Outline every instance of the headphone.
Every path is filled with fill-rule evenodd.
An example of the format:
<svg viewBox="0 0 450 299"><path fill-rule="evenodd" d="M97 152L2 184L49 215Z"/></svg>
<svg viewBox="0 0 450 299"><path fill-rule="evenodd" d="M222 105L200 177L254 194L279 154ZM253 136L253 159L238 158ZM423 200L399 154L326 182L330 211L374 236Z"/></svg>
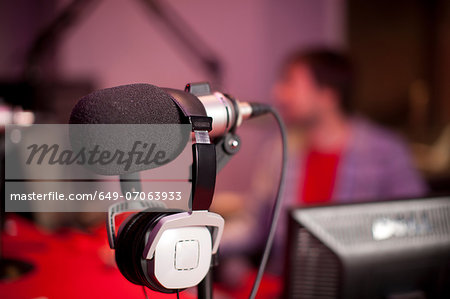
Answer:
<svg viewBox="0 0 450 299"><path fill-rule="evenodd" d="M116 236L112 235L110 246L115 249L115 258L117 266L126 279L135 284L145 286L155 291L166 293L173 293L179 290L195 286L201 282L208 272L210 268L212 256L216 254L223 231L224 221L220 215L205 210L199 211L181 212L177 210L166 210L147 202L122 202L111 206L109 210L109 226L114 227L116 216L125 212L141 209L141 212L130 215L120 226ZM148 209L142 211L143 206Z"/></svg>
<svg viewBox="0 0 450 299"><path fill-rule="evenodd" d="M216 152L215 145L210 142L208 131L212 131L212 118L208 117L202 103L192 93L184 93L177 90L165 89L171 96L173 101L178 105L191 124L195 139L193 146L192 187L191 197L189 203L189 212L168 209L160 202L121 202L110 206L108 213L107 229L110 248L115 249L115 258L117 266L126 279L135 284L145 286L155 291L166 293L173 293L179 290L195 286L202 281L210 269L212 257L217 253L224 226L224 220L220 215L208 211L214 192L216 173ZM116 236L115 225L115 218L120 214L132 211L140 211L129 216L120 226Z"/></svg>

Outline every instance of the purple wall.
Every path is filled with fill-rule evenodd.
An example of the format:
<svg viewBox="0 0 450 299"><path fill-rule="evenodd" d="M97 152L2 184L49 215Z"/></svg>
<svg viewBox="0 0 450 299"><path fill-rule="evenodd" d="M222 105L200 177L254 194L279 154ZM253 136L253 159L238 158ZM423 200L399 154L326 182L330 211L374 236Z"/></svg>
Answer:
<svg viewBox="0 0 450 299"><path fill-rule="evenodd" d="M217 1L199 0L183 1L169 0L170 4L218 55L224 65L223 90L242 100L271 101L271 87L276 77L279 65L285 55L295 48L321 45L345 47L345 0L237 0ZM188 82L211 80L181 48L179 44L156 17L149 15L141 1L103 0L94 5L79 24L72 28L64 38L52 61L59 79L93 79L100 88L135 82L145 82L167 87L182 88ZM0 47L0 77L16 76L22 62L25 52L37 30L48 22L44 9L40 9L29 0L3 1L0 7L1 24ZM257 153L261 142L267 137L260 125L265 123L256 121L243 126L240 131L244 143L241 151L224 170L219 181L219 189L244 190L251 179L253 166L259 162ZM61 9L69 0L54 1L47 0L46 5L54 10Z"/></svg>
<svg viewBox="0 0 450 299"><path fill-rule="evenodd" d="M224 64L224 89L243 99L267 100L277 67L282 57L294 47L314 44L343 45L342 1L326 0L279 1L271 0L247 0L210 1L204 0L182 1L170 0L170 4L198 33L219 56ZM149 15L140 1L129 1L109 0L102 1L88 17L72 31L60 49L60 73L67 78L89 76L96 78L100 88L133 82L148 82L158 85L182 88L188 82L209 79L189 56L182 54L182 50L176 49L179 45L157 18Z"/></svg>

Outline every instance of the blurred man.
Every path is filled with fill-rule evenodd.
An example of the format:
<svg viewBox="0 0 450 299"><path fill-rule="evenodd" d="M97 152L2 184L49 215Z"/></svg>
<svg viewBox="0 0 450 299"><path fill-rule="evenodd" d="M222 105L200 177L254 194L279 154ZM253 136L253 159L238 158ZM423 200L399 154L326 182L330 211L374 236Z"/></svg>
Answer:
<svg viewBox="0 0 450 299"><path fill-rule="evenodd" d="M289 207L322 204L355 202L401 198L408 198L423 196L427 190L425 183L414 167L407 146L399 137L359 116L354 116L350 108L353 83L353 73L351 64L346 56L329 50L316 50L295 53L288 58L283 66L280 78L274 88L274 93L277 105L283 115L289 131L289 155L284 200L285 210L280 220L269 268L273 272L281 274L286 232L286 211ZM262 204L257 217L262 220L268 205ZM264 199L264 195L258 194L260 198ZM267 185L262 178L260 182ZM258 189L263 190L262 183Z"/></svg>
<svg viewBox="0 0 450 299"><path fill-rule="evenodd" d="M420 176L411 163L410 155L404 143L395 135L359 117L354 117L351 113L350 99L352 91L353 77L351 64L345 56L335 52L323 50L295 53L289 57L283 67L281 77L275 88L275 98L288 126L294 133L302 136L302 143L295 159L297 171L297 189L291 191L291 204L316 204L332 202L344 202L421 196L425 193L426 187Z"/></svg>
<svg viewBox="0 0 450 299"><path fill-rule="evenodd" d="M427 189L422 179L413 166L408 149L405 144L398 136L351 113L350 97L352 92L353 77L351 64L345 56L328 50L311 51L295 53L288 58L282 68L281 76L274 88L276 103L283 116L288 128L288 162L284 200L284 210L279 221L272 254L267 269L274 274L281 274L284 257L284 245L286 241L287 210L291 207L296 206L378 200L423 196ZM216 210L232 216L226 218L226 226L221 246L223 257L220 268L222 277L233 285L240 285L235 281L242 281L244 264L242 254L252 255L252 252L259 252L264 244L266 236L270 211L275 197L277 173L274 169L280 165L280 153L279 142L274 138L269 138L267 146L259 146L266 153L259 153L261 157L260 170L255 172L255 181L251 192L245 197L227 194L222 200L218 195L213 205ZM234 217L243 211L247 213L245 217ZM230 203L238 203L230 213Z"/></svg>

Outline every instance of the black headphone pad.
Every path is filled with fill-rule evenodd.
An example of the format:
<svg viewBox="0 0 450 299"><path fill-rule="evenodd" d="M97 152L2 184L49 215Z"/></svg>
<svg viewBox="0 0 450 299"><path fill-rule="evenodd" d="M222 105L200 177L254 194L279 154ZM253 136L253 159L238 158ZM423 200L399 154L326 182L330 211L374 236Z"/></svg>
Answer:
<svg viewBox="0 0 450 299"><path fill-rule="evenodd" d="M145 241L146 233L152 229L162 217L166 216L171 213L149 212L140 212L129 217L123 227L119 232L116 244L116 248L115 257L117 265L122 274L131 282L138 285L144 285L156 291L166 293L173 293L175 290L166 289L156 281L156 279L151 272L147 277L143 271L147 271L147 266L148 262L145 262L145 267L142 262L142 255L145 245Z"/></svg>

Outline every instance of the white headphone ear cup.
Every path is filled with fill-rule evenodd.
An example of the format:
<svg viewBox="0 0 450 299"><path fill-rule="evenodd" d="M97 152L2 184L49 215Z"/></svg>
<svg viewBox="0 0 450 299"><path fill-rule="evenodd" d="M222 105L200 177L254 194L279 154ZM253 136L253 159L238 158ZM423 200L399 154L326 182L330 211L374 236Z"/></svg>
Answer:
<svg viewBox="0 0 450 299"><path fill-rule="evenodd" d="M197 226L183 227L167 229L162 233L155 250L153 261L153 268L155 277L162 286L168 289L181 289L195 286L202 281L210 269L212 252L212 239L211 234L207 227Z"/></svg>

